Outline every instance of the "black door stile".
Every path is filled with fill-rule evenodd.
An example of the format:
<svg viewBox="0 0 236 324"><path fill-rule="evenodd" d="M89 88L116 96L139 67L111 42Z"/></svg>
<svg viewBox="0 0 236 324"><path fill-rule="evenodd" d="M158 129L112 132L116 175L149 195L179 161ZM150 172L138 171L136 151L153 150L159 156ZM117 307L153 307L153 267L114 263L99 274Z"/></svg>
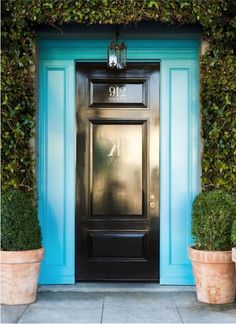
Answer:
<svg viewBox="0 0 236 324"><path fill-rule="evenodd" d="M76 63L77 139L76 194L76 280L147 281L157 281L159 277L159 63L130 63L126 70L117 72L107 70L105 63Z"/></svg>

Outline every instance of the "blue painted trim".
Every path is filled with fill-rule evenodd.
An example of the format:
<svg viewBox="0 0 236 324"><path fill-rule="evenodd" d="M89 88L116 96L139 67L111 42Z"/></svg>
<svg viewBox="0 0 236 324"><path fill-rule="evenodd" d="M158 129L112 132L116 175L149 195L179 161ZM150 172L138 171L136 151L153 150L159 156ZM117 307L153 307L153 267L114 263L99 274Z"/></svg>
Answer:
<svg viewBox="0 0 236 324"><path fill-rule="evenodd" d="M128 60L135 60L144 61L162 59L197 59L198 55L199 41L197 40L150 40L127 40L128 54ZM106 51L108 43L108 40L88 40L90 41L83 40L79 41L73 40L39 40L38 45L40 49L39 56L40 60L44 59L49 60L49 59L74 60L84 60L91 61L104 60L106 57ZM145 58L143 54L145 50Z"/></svg>
<svg viewBox="0 0 236 324"><path fill-rule="evenodd" d="M75 284L75 275L67 275L58 273L54 275L53 273L47 274L48 273L43 273L42 275L41 273L39 280L39 284L49 285L66 284Z"/></svg>
<svg viewBox="0 0 236 324"><path fill-rule="evenodd" d="M192 243L191 232L191 211L192 201L200 189L200 169L199 146L199 122L198 99L198 60L188 60L184 61L176 60L163 60L161 67L161 121L160 125L161 129L161 150L160 171L161 195L160 199L161 203L160 210L161 219L160 224L160 240L161 244L160 253L160 284L186 284L191 285L194 283L191 265L187 255L187 247ZM174 85L172 79L175 74L182 74L182 79L176 78ZM186 91L184 87L184 81L186 86Z"/></svg>
<svg viewBox="0 0 236 324"><path fill-rule="evenodd" d="M40 86L39 107L39 153L38 176L39 212L39 217L43 234L43 244L46 248L45 253L45 257L41 267L39 282L44 284L49 283L75 283L75 267L74 257L75 243L74 233L75 221L75 124L75 82L74 62L68 61L40 61L39 86ZM53 78L49 83L49 77ZM54 173L59 170L60 174Z"/></svg>
<svg viewBox="0 0 236 324"><path fill-rule="evenodd" d="M128 40L128 61L155 62L161 62L160 133L160 186L161 190L160 205L161 228L160 247L160 255L161 259L160 270L161 275L160 280L161 284L193 284L191 265L187 258L187 247L191 242L191 204L200 187L199 113L198 108L198 70L199 40ZM65 132L61 133L66 144L64 155L64 160L57 163L65 162L63 174L65 183L64 192L64 221L66 225L64 234L66 243L61 253L65 255L65 266L59 266L53 265L53 256L50 261L51 265L43 263L40 278L40 283L51 283L58 284L74 282L74 245L75 180L75 61L105 61L107 41L101 40L38 40L40 73L39 122L39 213L47 254L47 245L49 250L53 244L50 230L47 226L48 217L58 217L58 215L47 213L47 209L50 202L47 196L48 147L46 126L48 122L47 100L48 84L45 75L45 68L64 69L66 76L64 94L66 98L64 116L66 120ZM181 160L178 160L178 147L180 148L182 161L187 168L187 172L181 168ZM183 138L184 145L178 135L178 127L185 132ZM182 115L179 127L176 121L179 109ZM180 233L176 233L174 225L179 226ZM183 182L176 176L183 175ZM173 134L172 127L176 131L177 138ZM175 160L180 169L176 171ZM176 182L180 188L173 187ZM173 96L177 99L173 103Z"/></svg>
<svg viewBox="0 0 236 324"><path fill-rule="evenodd" d="M131 49L135 48L139 48L141 50L144 48L151 51L160 50L166 53L171 51L176 50L180 52L186 50L199 50L199 39L172 40L148 40L140 39L138 40L127 40L127 47ZM106 50L106 46L111 41L109 40L55 40L49 39L51 40L46 40L38 39L38 46L42 49L52 49L54 50L59 49L62 51L67 49L84 50L88 50L92 51L95 49L99 49L104 51L104 45ZM67 56L70 55L67 50Z"/></svg>

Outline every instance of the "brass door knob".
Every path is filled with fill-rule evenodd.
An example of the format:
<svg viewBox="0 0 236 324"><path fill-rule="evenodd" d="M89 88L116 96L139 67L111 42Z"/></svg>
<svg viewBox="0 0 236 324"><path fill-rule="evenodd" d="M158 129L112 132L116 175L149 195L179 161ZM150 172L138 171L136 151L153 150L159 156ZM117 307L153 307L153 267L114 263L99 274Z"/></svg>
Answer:
<svg viewBox="0 0 236 324"><path fill-rule="evenodd" d="M150 205L149 203L150 208L155 208L156 207L156 203L154 202L150 202Z"/></svg>

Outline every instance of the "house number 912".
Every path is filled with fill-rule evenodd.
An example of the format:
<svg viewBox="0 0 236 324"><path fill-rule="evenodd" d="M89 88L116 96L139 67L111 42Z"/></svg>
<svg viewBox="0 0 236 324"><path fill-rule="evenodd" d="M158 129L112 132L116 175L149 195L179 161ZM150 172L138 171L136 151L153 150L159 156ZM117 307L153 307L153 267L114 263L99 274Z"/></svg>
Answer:
<svg viewBox="0 0 236 324"><path fill-rule="evenodd" d="M109 88L109 94L110 100L125 100L126 96L126 87L124 86L116 85L118 86L111 85Z"/></svg>

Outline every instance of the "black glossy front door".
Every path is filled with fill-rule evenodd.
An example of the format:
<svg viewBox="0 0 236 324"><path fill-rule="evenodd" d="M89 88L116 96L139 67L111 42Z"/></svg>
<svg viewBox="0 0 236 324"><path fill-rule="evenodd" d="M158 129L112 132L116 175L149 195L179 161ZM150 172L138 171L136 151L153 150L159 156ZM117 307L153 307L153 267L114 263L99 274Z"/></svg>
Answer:
<svg viewBox="0 0 236 324"><path fill-rule="evenodd" d="M150 281L159 279L159 64L131 63L126 70L121 72L115 72L107 70L105 63L76 63L77 118L77 196L76 219L76 280L135 280Z"/></svg>

